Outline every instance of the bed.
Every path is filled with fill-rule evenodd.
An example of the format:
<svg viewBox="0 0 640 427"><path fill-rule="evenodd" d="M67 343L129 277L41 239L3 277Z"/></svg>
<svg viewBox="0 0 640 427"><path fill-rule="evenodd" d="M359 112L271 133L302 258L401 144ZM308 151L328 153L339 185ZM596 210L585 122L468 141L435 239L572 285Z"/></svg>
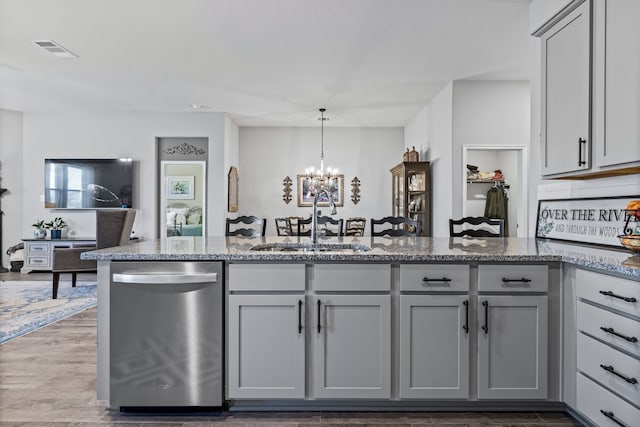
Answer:
<svg viewBox="0 0 640 427"><path fill-rule="evenodd" d="M202 208L199 206L191 206L185 203L179 202L168 204L166 213L167 217L167 234L166 232L167 237L178 236L203 236L202 225Z"/></svg>

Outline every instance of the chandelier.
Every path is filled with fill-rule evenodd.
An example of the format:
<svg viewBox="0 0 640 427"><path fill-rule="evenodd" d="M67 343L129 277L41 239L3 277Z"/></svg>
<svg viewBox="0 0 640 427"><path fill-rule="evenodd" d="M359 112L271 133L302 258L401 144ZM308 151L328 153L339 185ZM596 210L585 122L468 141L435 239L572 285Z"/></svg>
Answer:
<svg viewBox="0 0 640 427"><path fill-rule="evenodd" d="M324 164L324 122L329 119L324 117L325 108L320 108L321 116L319 119L321 122L321 139L320 162L320 168L316 170L313 166L305 169L303 176L308 183L309 188L316 191L322 188L331 188L338 176L338 169L329 167L325 169Z"/></svg>

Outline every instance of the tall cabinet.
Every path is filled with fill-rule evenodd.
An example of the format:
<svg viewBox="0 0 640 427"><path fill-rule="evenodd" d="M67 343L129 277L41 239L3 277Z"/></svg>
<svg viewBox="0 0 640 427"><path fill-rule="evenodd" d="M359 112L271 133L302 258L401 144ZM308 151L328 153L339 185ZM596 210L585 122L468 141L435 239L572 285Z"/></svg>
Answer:
<svg viewBox="0 0 640 427"><path fill-rule="evenodd" d="M390 170L392 174L392 215L397 216L408 217L421 222L421 236L431 236L431 220L430 183L429 162L419 162L403 162L395 166Z"/></svg>

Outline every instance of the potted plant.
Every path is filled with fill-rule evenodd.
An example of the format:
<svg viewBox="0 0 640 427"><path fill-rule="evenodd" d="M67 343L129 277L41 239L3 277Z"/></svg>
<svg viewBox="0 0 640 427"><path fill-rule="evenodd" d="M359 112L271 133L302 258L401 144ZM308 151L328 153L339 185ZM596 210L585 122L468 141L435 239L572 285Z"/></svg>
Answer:
<svg viewBox="0 0 640 427"><path fill-rule="evenodd" d="M34 237L37 239L43 239L45 238L47 233L46 228L46 224L47 225L44 220L38 220L31 225L35 228L34 233Z"/></svg>
<svg viewBox="0 0 640 427"><path fill-rule="evenodd" d="M45 224L46 228L47 228L51 229L51 239L60 239L61 237L63 227L64 229L67 225L67 224L62 218L58 217L56 217L51 221Z"/></svg>

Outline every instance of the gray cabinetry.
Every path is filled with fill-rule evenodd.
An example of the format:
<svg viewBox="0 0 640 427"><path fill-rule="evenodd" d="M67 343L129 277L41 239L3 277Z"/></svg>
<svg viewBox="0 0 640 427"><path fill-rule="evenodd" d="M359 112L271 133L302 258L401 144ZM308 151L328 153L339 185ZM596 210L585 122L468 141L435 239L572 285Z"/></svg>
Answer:
<svg viewBox="0 0 640 427"><path fill-rule="evenodd" d="M548 336L547 296L502 296L478 296L478 399L543 399L547 397L547 356Z"/></svg>
<svg viewBox="0 0 640 427"><path fill-rule="evenodd" d="M585 2L558 22L542 35L541 116L542 172L547 175L590 169L589 146L591 142L589 127L590 101L590 18L589 2Z"/></svg>
<svg viewBox="0 0 640 427"><path fill-rule="evenodd" d="M314 354L313 371L313 396L320 398L391 398L391 332L390 295L342 295L330 294L314 296L313 301L315 323L313 333Z"/></svg>
<svg viewBox="0 0 640 427"><path fill-rule="evenodd" d="M228 316L228 395L233 398L305 398L305 331L303 326L304 310L304 295L229 295Z"/></svg>
<svg viewBox="0 0 640 427"><path fill-rule="evenodd" d="M469 397L469 295L400 295L400 334L399 338L400 352L400 381L399 398L408 398L465 399Z"/></svg>

